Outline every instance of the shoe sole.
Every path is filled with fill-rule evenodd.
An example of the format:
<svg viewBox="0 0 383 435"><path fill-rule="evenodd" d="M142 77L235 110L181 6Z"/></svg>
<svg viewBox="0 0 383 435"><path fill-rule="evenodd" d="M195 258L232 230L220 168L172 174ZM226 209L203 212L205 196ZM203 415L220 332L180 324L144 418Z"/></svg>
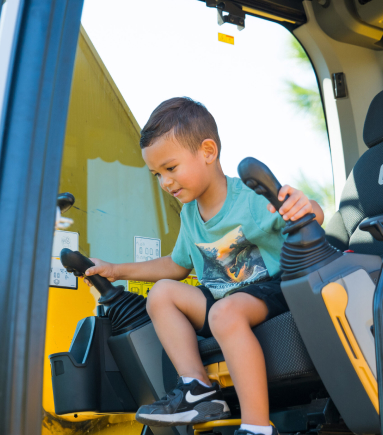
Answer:
<svg viewBox="0 0 383 435"><path fill-rule="evenodd" d="M231 415L228 405L225 401L215 400L214 401L202 402L195 406L193 410L172 414L144 414L136 415L136 420L141 423L150 426L157 426L164 427L186 425L201 423L229 418Z"/></svg>

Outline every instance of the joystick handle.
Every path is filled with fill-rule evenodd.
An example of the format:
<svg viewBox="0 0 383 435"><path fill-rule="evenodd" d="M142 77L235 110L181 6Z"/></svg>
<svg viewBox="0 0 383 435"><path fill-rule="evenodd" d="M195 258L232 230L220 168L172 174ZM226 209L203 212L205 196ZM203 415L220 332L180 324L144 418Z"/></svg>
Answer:
<svg viewBox="0 0 383 435"><path fill-rule="evenodd" d="M84 256L79 251L73 251L67 248L61 249L60 258L63 265L70 272L77 272L77 275L84 276L87 269L95 265L90 259ZM101 304L108 304L124 291L124 286L113 286L106 278L99 275L93 275L85 278L99 291L101 296L98 302Z"/></svg>
<svg viewBox="0 0 383 435"><path fill-rule="evenodd" d="M294 279L312 272L327 264L337 258L342 254L329 244L326 239L324 231L315 219L315 214L311 213L306 215L295 221L287 221L281 234L288 234L282 248L280 262L283 273L282 280ZM249 157L242 160L238 167L238 172L244 184L253 190L258 194L263 195L278 211L287 197L282 201L278 201L278 193L281 187L280 184L274 175L266 165L254 158Z"/></svg>
<svg viewBox="0 0 383 435"><path fill-rule="evenodd" d="M283 204L284 201L278 201L278 193L282 186L274 175L266 165L254 158L248 157L241 161L238 167L238 173L244 184L253 190L258 194L262 195L276 208L277 212Z"/></svg>

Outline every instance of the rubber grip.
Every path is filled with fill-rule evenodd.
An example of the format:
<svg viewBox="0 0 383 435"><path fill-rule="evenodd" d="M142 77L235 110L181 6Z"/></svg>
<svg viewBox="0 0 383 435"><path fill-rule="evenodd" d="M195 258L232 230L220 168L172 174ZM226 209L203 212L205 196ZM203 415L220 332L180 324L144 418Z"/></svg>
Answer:
<svg viewBox="0 0 383 435"><path fill-rule="evenodd" d="M287 195L284 201L278 201L278 193L282 186L274 175L266 165L254 158L248 157L241 161L238 167L238 173L243 183L253 190L258 194L263 195L278 211L288 197Z"/></svg>
<svg viewBox="0 0 383 435"><path fill-rule="evenodd" d="M83 255L77 251L73 251L67 248L63 248L60 254L60 258L62 263L65 268L73 269L81 273L81 275L85 275L85 271L89 268L95 265L91 260ZM99 275L94 275L90 276L86 276L86 279L90 281L93 286L99 291L101 295L105 295L108 291L114 291L116 287L111 284L106 278Z"/></svg>

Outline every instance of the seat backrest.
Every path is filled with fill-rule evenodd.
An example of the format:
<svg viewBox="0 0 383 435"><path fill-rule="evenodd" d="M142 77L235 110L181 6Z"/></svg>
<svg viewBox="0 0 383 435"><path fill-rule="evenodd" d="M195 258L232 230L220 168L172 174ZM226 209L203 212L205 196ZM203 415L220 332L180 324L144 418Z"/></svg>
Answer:
<svg viewBox="0 0 383 435"><path fill-rule="evenodd" d="M383 256L383 242L378 242L367 232L359 230L358 225L366 219L383 215L383 90L372 101L368 110L364 126L363 137L365 143L369 149L359 159L350 174L343 190L339 208L326 227L326 238L334 246L343 251L350 249L357 253L371 254Z"/></svg>

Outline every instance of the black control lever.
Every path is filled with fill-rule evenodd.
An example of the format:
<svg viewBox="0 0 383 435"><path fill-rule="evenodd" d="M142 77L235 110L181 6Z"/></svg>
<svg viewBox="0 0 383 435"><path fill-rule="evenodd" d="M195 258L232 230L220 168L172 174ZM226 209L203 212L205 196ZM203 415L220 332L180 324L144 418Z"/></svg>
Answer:
<svg viewBox="0 0 383 435"><path fill-rule="evenodd" d="M342 254L338 251L327 242L324 231L315 219L315 213L310 213L295 221L288 220L282 234L289 234L282 247L280 263L283 272L282 280L294 279L307 274L313 271L332 261ZM281 185L269 168L261 162L254 158L249 157L242 160L238 167L238 172L243 182L258 194L263 195L278 211L289 196L287 195L283 202L278 200L278 195Z"/></svg>
<svg viewBox="0 0 383 435"><path fill-rule="evenodd" d="M284 201L278 201L278 193L282 186L281 185L274 175L266 165L254 158L248 157L241 161L238 167L238 173L244 184L253 190L258 194L265 196L276 209L277 211L282 207Z"/></svg>
<svg viewBox="0 0 383 435"><path fill-rule="evenodd" d="M73 251L67 248L61 249L60 258L63 265L69 272L74 272L78 276L84 276L87 269L95 265L90 259L84 256L79 251ZM85 278L90 281L93 286L98 290L101 296L98 301L101 304L108 305L115 300L117 296L124 292L124 286L113 286L106 278L99 275L92 275Z"/></svg>
<svg viewBox="0 0 383 435"><path fill-rule="evenodd" d="M238 167L238 172L242 180L246 185L257 193L265 197L276 209L278 211L289 197L287 194L283 201L279 201L278 194L282 186L272 172L265 164L254 158L248 157L241 161ZM286 226L283 231L283 234L295 232L296 231L315 219L315 214L311 213L304 216L296 221L287 221Z"/></svg>

